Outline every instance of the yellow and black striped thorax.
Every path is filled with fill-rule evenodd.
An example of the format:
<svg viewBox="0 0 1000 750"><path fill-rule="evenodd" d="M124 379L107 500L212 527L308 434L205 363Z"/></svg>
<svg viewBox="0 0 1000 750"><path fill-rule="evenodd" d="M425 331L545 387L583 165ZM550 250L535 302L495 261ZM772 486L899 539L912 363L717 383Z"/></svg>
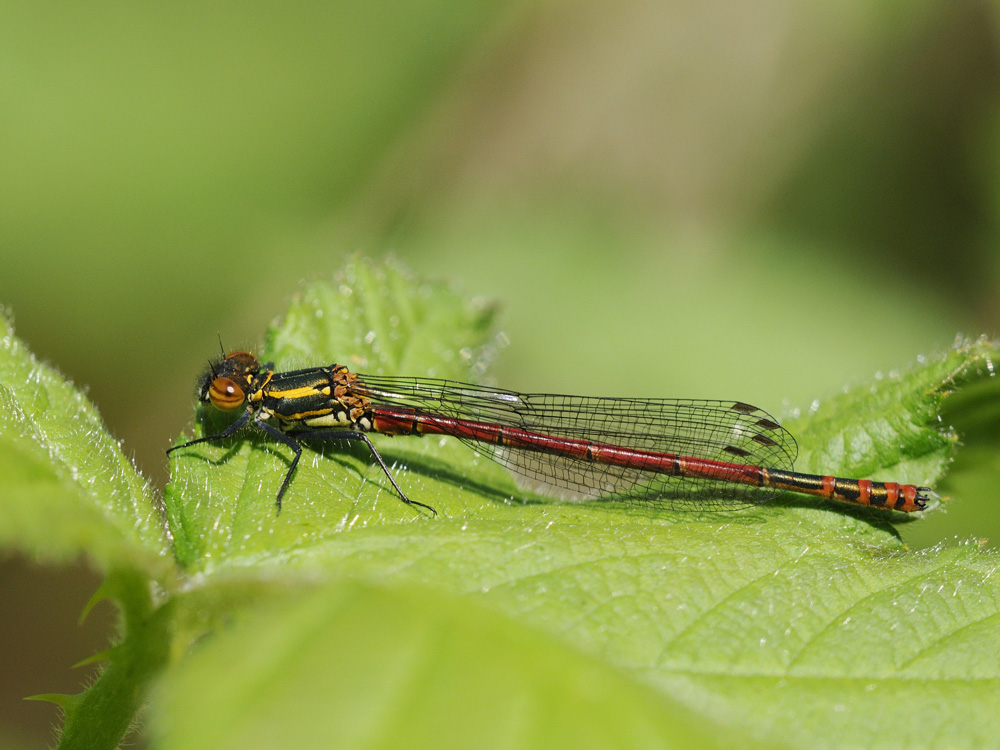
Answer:
<svg viewBox="0 0 1000 750"><path fill-rule="evenodd" d="M280 373L275 371L270 363L263 365L249 352L233 352L220 361L213 363L201 382L199 396L202 401L211 403L221 410L234 410L244 405L261 419L277 421L276 426L285 431L317 429L335 427L353 427L368 431L371 427L370 406L368 400L352 392L357 377L344 366L337 365Z"/></svg>
<svg viewBox="0 0 1000 750"><path fill-rule="evenodd" d="M342 427L355 427L366 431L371 428L368 400L355 394L352 389L356 376L343 366L331 366L284 373L275 373L254 397L259 400L261 415L277 419L282 430L291 430Z"/></svg>

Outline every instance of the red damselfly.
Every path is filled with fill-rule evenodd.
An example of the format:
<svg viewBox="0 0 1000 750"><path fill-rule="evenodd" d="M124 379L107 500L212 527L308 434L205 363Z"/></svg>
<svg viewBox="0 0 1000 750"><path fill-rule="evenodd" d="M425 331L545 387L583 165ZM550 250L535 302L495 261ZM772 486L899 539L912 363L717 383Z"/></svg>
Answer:
<svg viewBox="0 0 1000 750"><path fill-rule="evenodd" d="M521 393L447 380L361 375L339 364L278 373L270 363L262 365L253 354L239 350L211 363L199 384L199 399L224 411L243 411L223 432L187 442L167 452L229 437L249 424L290 448L295 453L277 494L278 511L302 452L299 439L363 441L404 503L437 511L406 496L367 434L453 436L521 476L567 499L604 499L690 510L732 509L766 502L787 490L860 505L907 512L923 510L932 490L914 485L799 473L792 470L798 447L792 435L765 411L739 401L609 398Z"/></svg>

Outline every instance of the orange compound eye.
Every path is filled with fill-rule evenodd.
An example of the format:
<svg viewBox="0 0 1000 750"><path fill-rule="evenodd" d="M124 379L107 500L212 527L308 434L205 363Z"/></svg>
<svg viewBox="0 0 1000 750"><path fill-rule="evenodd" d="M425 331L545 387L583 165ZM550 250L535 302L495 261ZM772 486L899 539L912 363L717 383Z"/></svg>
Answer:
<svg viewBox="0 0 1000 750"><path fill-rule="evenodd" d="M244 391L240 387L234 380L224 377L220 377L213 380L209 388L208 394L212 404L217 408L224 411L230 411L239 408L243 403L245 399Z"/></svg>

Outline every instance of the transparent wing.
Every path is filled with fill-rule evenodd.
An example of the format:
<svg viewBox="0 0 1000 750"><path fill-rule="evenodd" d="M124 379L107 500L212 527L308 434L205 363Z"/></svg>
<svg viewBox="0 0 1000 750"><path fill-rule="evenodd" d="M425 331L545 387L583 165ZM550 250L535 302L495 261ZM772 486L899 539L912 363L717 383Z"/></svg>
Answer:
<svg viewBox="0 0 1000 750"><path fill-rule="evenodd" d="M639 450L791 471L797 452L796 440L765 411L737 401L581 397L552 394L525 394L445 380L359 375L352 392L369 399L377 410L379 406L406 410L431 421L435 416L526 430L532 433ZM765 502L780 494L780 490L701 478L676 476L529 449L503 446L472 439L457 430L442 429L527 480L529 486L566 499L603 498L689 510L729 509Z"/></svg>

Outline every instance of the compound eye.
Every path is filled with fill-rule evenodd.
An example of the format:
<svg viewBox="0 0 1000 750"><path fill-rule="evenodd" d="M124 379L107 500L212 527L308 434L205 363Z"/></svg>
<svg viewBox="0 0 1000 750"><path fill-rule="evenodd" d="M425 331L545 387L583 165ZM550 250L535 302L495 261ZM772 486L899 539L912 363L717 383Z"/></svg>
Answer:
<svg viewBox="0 0 1000 750"><path fill-rule="evenodd" d="M244 391L240 387L234 380L224 377L220 377L213 380L209 388L208 394L212 404L217 408L223 411L229 411L237 409L244 403L245 397Z"/></svg>

